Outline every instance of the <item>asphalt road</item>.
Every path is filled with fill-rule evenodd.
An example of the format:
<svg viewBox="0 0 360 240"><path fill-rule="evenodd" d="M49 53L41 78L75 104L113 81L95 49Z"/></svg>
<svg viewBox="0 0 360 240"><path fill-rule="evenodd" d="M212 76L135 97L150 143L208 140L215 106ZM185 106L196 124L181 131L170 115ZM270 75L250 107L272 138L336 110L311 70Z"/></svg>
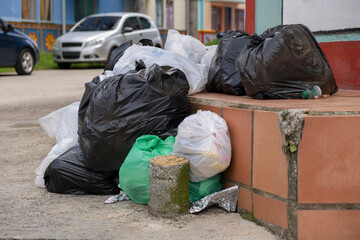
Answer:
<svg viewBox="0 0 360 240"><path fill-rule="evenodd" d="M240 213L229 213L217 207L213 207L195 215L189 214L173 219L167 219L157 218L149 214L147 206L127 201L114 204L104 205L104 201L110 196L89 195L85 196L76 196L50 193L45 189L37 187L34 183L36 169L55 143L55 140L46 135L36 120L51 112L81 99L84 88L84 83L91 81L93 77L101 73L103 69L72 70L52 70L34 71L31 76L18 76L14 73L0 74L0 165L2 172L0 179L0 239L30 239L144 239L247 239L264 240L277 238L263 228L241 218Z"/></svg>

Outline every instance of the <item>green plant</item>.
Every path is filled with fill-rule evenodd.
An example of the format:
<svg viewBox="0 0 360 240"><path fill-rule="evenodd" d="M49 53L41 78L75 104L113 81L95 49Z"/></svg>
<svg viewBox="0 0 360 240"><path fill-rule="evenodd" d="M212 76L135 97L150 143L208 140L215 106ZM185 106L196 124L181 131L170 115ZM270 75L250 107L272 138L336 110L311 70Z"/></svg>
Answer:
<svg viewBox="0 0 360 240"><path fill-rule="evenodd" d="M289 152L293 153L297 151L297 148L294 143L290 141L286 141L285 145L284 146L284 151L286 152L291 151Z"/></svg>
<svg viewBox="0 0 360 240"><path fill-rule="evenodd" d="M205 44L206 46L217 45L219 44L219 39L216 39L212 41Z"/></svg>

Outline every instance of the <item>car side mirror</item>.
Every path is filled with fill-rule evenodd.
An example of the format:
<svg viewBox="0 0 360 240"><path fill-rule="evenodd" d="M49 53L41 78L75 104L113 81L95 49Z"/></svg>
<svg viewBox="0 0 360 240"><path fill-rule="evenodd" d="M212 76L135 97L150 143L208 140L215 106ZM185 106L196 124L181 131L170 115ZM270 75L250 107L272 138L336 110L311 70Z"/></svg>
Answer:
<svg viewBox="0 0 360 240"><path fill-rule="evenodd" d="M126 33L134 31L133 30L133 28L131 27L124 27L122 31L122 33Z"/></svg>
<svg viewBox="0 0 360 240"><path fill-rule="evenodd" d="M14 27L10 24L8 24L5 28L7 29L4 29L8 32L10 32L14 30Z"/></svg>

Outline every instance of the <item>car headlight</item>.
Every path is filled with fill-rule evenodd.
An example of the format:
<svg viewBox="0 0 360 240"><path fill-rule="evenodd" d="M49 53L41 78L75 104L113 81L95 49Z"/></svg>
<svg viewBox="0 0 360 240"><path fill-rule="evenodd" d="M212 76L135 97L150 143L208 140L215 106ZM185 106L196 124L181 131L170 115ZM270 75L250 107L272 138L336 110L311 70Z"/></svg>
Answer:
<svg viewBox="0 0 360 240"><path fill-rule="evenodd" d="M104 39L94 39L96 40L87 41L84 46L85 47L89 47L101 44L103 41L104 43Z"/></svg>
<svg viewBox="0 0 360 240"><path fill-rule="evenodd" d="M58 48L62 47L61 46L61 42L58 40L56 40L53 46L53 47Z"/></svg>

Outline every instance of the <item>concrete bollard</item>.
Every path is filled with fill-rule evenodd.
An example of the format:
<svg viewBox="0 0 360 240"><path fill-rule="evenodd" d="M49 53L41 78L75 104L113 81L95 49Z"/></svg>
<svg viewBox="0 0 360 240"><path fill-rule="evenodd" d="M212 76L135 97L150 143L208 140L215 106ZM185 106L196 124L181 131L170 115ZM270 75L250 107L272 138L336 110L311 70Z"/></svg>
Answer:
<svg viewBox="0 0 360 240"><path fill-rule="evenodd" d="M189 163L188 159L174 155L168 155L164 156L158 156L151 159L149 169L149 200L148 204L150 213L157 216L166 217L170 218L179 215L188 213L189 209Z"/></svg>

